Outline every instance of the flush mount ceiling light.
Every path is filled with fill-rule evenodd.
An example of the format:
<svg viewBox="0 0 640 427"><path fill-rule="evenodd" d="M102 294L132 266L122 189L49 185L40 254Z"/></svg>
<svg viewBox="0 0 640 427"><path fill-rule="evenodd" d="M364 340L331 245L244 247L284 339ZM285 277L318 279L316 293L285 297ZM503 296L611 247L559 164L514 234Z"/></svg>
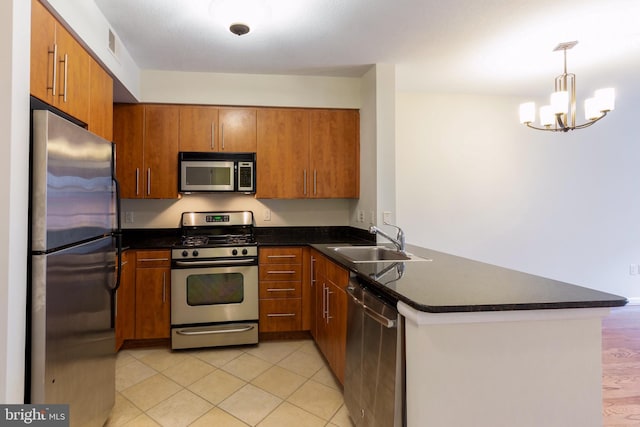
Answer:
<svg viewBox="0 0 640 427"><path fill-rule="evenodd" d="M215 23L229 29L231 33L240 36L247 34L255 28L263 27L269 14L269 9L264 0L212 0L209 7L209 12Z"/></svg>
<svg viewBox="0 0 640 427"><path fill-rule="evenodd" d="M538 130L567 132L571 130L586 128L606 116L608 112L614 110L615 98L615 93L613 88L600 89L595 91L594 97L585 100L585 123L576 126L576 91L575 74L567 73L567 51L575 46L579 42L573 41L559 44L553 51L564 51L564 72L555 78L555 90L550 97L550 104L540 107L540 123L542 127L533 126L535 118L535 102L529 102L520 105L520 122L530 128Z"/></svg>

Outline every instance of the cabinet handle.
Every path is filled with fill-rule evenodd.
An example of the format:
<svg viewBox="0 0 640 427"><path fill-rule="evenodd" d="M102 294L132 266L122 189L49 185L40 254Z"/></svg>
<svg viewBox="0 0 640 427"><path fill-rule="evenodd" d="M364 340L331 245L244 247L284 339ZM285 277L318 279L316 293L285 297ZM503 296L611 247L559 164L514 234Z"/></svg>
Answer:
<svg viewBox="0 0 640 427"><path fill-rule="evenodd" d="M213 121L211 124L211 149L214 150L215 148L215 124Z"/></svg>
<svg viewBox="0 0 640 427"><path fill-rule="evenodd" d="M136 196L140 195L139 194L139 177L140 169L138 168L136 168Z"/></svg>
<svg viewBox="0 0 640 427"><path fill-rule="evenodd" d="M328 288L327 288L325 283L323 283L323 295L322 299L323 305L323 311L322 316L328 324L327 315L328 317L328 308L327 310L328 305L327 296L327 292Z"/></svg>
<svg viewBox="0 0 640 427"><path fill-rule="evenodd" d="M268 269L267 274L295 274L296 272L297 271L291 270L281 270L273 271L269 270Z"/></svg>
<svg viewBox="0 0 640 427"><path fill-rule="evenodd" d="M293 254L287 254L285 255L268 255L267 258L294 258L297 256Z"/></svg>
<svg viewBox="0 0 640 427"><path fill-rule="evenodd" d="M303 195L307 196L307 171L305 168L303 171Z"/></svg>
<svg viewBox="0 0 640 427"><path fill-rule="evenodd" d="M152 262L165 261L169 261L169 258L142 258L144 259L139 259L136 261L143 262Z"/></svg>
<svg viewBox="0 0 640 427"><path fill-rule="evenodd" d="M151 191L151 173L150 168L148 168L147 173L147 195L150 195Z"/></svg>
<svg viewBox="0 0 640 427"><path fill-rule="evenodd" d="M221 150L224 150L225 148L224 128L224 124L221 124Z"/></svg>
<svg viewBox="0 0 640 427"><path fill-rule="evenodd" d="M128 264L128 261L125 261L121 262L120 266L123 267Z"/></svg>
<svg viewBox="0 0 640 427"><path fill-rule="evenodd" d="M267 291L270 292L287 292L294 291L297 289L293 288L267 288Z"/></svg>
<svg viewBox="0 0 640 427"><path fill-rule="evenodd" d="M326 289L327 293L327 314L326 318L327 324L330 322L328 321L334 317L330 316L330 295L333 294L333 293L328 286Z"/></svg>
<svg viewBox="0 0 640 427"><path fill-rule="evenodd" d="M316 195L317 195L317 170L314 169L313 178L313 194Z"/></svg>
<svg viewBox="0 0 640 427"><path fill-rule="evenodd" d="M64 54L64 59L59 62L64 62L64 82L63 86L64 92L65 93L58 95L63 98L63 102L67 103L67 88L68 68L68 54Z"/></svg>
<svg viewBox="0 0 640 427"><path fill-rule="evenodd" d="M52 90L52 95L54 96L56 95L57 77L57 45L55 42L53 45L53 50L48 50L48 54L52 54L53 55L53 59L52 63L53 67L52 80L52 86L46 88Z"/></svg>
<svg viewBox="0 0 640 427"><path fill-rule="evenodd" d="M315 277L314 273L315 261L316 263L315 257L312 256L311 258L310 269L310 276L311 274L310 281L310 285L312 288L315 284Z"/></svg>
<svg viewBox="0 0 640 427"><path fill-rule="evenodd" d="M166 272L163 272L163 292L162 299L163 305L166 301Z"/></svg>
<svg viewBox="0 0 640 427"><path fill-rule="evenodd" d="M294 317L297 315L294 313L271 313L267 314L267 317Z"/></svg>

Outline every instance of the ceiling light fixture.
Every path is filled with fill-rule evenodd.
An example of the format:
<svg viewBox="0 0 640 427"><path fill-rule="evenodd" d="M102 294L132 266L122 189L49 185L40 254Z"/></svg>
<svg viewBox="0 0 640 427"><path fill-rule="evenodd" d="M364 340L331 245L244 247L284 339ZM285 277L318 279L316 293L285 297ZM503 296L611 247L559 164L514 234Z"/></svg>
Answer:
<svg viewBox="0 0 640 427"><path fill-rule="evenodd" d="M229 30L234 34L241 36L250 32L250 28L248 25L241 23L235 23L230 25Z"/></svg>
<svg viewBox="0 0 640 427"><path fill-rule="evenodd" d="M567 51L575 46L579 42L573 41L559 44L553 51L564 51L564 72L555 78L555 90L550 97L550 104L540 107L540 123L542 127L533 126L535 118L535 102L524 103L520 105L520 123L524 124L530 128L538 130L567 132L571 130L586 128L606 116L608 112L614 110L615 98L615 93L613 88L600 89L595 91L594 97L585 100L585 123L576 126L576 107L575 74L567 72Z"/></svg>

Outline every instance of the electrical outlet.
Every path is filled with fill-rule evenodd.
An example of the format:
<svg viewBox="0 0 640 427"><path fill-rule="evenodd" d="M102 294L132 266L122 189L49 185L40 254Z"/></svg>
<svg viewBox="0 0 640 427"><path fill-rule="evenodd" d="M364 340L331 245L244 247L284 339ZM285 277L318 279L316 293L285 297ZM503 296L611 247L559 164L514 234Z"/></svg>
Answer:
<svg viewBox="0 0 640 427"><path fill-rule="evenodd" d="M359 210L358 213L358 217L357 221L361 223L364 222L365 218L365 214L364 210Z"/></svg>
<svg viewBox="0 0 640 427"><path fill-rule="evenodd" d="M125 223L134 223L135 221L134 216L134 212L130 211L126 211L124 217L125 215Z"/></svg>
<svg viewBox="0 0 640 427"><path fill-rule="evenodd" d="M629 267L629 274L632 275L638 275L639 273L639 265L637 264L630 264Z"/></svg>
<svg viewBox="0 0 640 427"><path fill-rule="evenodd" d="M265 209L263 212L263 220L266 221L271 221L271 211L269 209Z"/></svg>
<svg viewBox="0 0 640 427"><path fill-rule="evenodd" d="M384 211L383 214L383 223L385 224L389 224L391 223L391 219L392 213L391 211Z"/></svg>

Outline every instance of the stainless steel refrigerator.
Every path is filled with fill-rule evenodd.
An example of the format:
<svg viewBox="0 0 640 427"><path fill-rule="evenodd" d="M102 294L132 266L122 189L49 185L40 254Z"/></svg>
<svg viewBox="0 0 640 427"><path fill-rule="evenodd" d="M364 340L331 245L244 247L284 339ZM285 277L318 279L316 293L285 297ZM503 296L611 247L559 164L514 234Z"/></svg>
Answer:
<svg viewBox="0 0 640 427"><path fill-rule="evenodd" d="M115 341L113 311L114 295L117 284L116 264L118 259L118 196L113 171L113 144L49 111L33 109L32 118L30 236L30 288L31 300L29 334L30 338L28 383L30 387L28 400L33 404L69 404L70 426L103 426L115 401Z"/></svg>

